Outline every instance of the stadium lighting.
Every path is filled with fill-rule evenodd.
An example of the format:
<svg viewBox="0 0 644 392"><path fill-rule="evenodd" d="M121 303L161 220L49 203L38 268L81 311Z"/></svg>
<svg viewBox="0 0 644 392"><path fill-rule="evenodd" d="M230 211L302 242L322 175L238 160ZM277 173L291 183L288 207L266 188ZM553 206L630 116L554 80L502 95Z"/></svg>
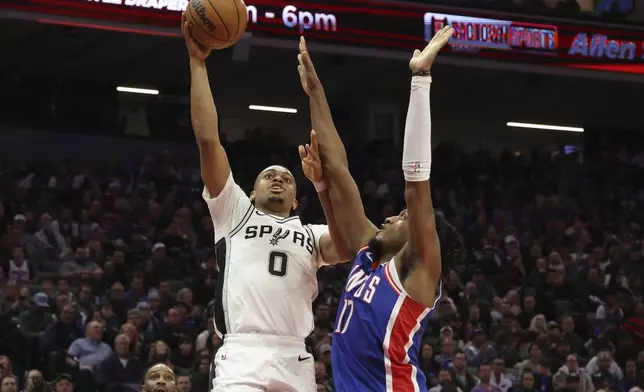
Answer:
<svg viewBox="0 0 644 392"><path fill-rule="evenodd" d="M132 87L118 86L116 91L127 93L139 94L150 95L159 95L159 91L158 90L150 89L138 88Z"/></svg>
<svg viewBox="0 0 644 392"><path fill-rule="evenodd" d="M506 125L509 127L527 128L531 129L548 130L570 132L584 133L584 128L578 127L562 126L554 125L536 124L530 123L512 122L508 122Z"/></svg>
<svg viewBox="0 0 644 392"><path fill-rule="evenodd" d="M275 112L282 113L295 114L297 113L297 109L292 108L276 107L270 106L254 105L250 105L249 108L251 110L262 111Z"/></svg>

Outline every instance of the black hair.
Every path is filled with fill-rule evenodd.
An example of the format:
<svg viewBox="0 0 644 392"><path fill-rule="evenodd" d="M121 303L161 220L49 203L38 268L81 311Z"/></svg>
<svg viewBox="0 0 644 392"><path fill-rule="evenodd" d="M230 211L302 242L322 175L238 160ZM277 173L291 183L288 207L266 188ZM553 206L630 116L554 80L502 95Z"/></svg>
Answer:
<svg viewBox="0 0 644 392"><path fill-rule="evenodd" d="M442 270L445 271L453 270L460 271L464 269L464 263L466 255L465 248L459 234L456 229L448 222L443 213L439 211L435 211L435 223L437 232L441 247L441 262Z"/></svg>

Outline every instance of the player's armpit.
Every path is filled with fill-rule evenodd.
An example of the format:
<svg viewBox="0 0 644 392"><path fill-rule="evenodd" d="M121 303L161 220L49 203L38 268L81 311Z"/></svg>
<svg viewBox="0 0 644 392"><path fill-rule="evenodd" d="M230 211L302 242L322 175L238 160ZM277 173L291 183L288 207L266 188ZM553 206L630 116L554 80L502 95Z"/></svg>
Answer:
<svg viewBox="0 0 644 392"><path fill-rule="evenodd" d="M230 167L228 159L219 137L218 116L210 86L205 62L190 61L191 75L191 120L200 155L201 176L212 197L217 197L225 185L230 173Z"/></svg>
<svg viewBox="0 0 644 392"><path fill-rule="evenodd" d="M239 186L235 182L231 172L229 172L224 185L216 198L211 194L207 185L204 188L202 196L208 207L213 223L215 231L215 238L216 240L228 234L249 218L253 207L249 198Z"/></svg>
<svg viewBox="0 0 644 392"><path fill-rule="evenodd" d="M348 249L352 256L356 254L376 233L377 229L368 219L365 214L359 191L347 167L340 163L329 165L328 170L325 166L324 176L329 188L329 195L333 209L338 229Z"/></svg>
<svg viewBox="0 0 644 392"><path fill-rule="evenodd" d="M320 252L325 265L333 265L343 263L349 261L353 255L348 251L348 248L344 245L343 240L337 241L333 241L331 234L326 234L321 237L320 242Z"/></svg>

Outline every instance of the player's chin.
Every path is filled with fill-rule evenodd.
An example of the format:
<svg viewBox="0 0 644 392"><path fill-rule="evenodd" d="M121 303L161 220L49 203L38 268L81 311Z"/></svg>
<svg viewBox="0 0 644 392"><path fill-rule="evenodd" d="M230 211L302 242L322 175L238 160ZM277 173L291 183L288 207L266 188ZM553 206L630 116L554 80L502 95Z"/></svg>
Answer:
<svg viewBox="0 0 644 392"><path fill-rule="evenodd" d="M269 203L275 203L284 204L285 198L280 194L270 194L267 199Z"/></svg>

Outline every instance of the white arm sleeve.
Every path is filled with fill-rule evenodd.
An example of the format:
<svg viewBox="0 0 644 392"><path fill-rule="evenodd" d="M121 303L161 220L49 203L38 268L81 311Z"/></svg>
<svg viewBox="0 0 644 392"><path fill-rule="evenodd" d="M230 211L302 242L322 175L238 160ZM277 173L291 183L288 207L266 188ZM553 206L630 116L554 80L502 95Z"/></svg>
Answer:
<svg viewBox="0 0 644 392"><path fill-rule="evenodd" d="M313 256L313 262L317 269L323 266L328 265L324 260L321 253L320 244L320 240L324 234L328 234L328 226L321 224L317 225L309 224L305 226L312 232L313 238L314 251Z"/></svg>
<svg viewBox="0 0 644 392"><path fill-rule="evenodd" d="M215 234L215 242L226 235L238 225L252 206L250 199L238 185L234 181L232 174L231 172L223 188L218 197L212 198L208 190L205 186L202 195L208 207L213 222Z"/></svg>
<svg viewBox="0 0 644 392"><path fill-rule="evenodd" d="M430 176L431 162L431 129L430 96L431 76L412 76L411 89L409 106L406 119L404 139L403 157L402 164L405 180L411 182L417 182L429 180Z"/></svg>

